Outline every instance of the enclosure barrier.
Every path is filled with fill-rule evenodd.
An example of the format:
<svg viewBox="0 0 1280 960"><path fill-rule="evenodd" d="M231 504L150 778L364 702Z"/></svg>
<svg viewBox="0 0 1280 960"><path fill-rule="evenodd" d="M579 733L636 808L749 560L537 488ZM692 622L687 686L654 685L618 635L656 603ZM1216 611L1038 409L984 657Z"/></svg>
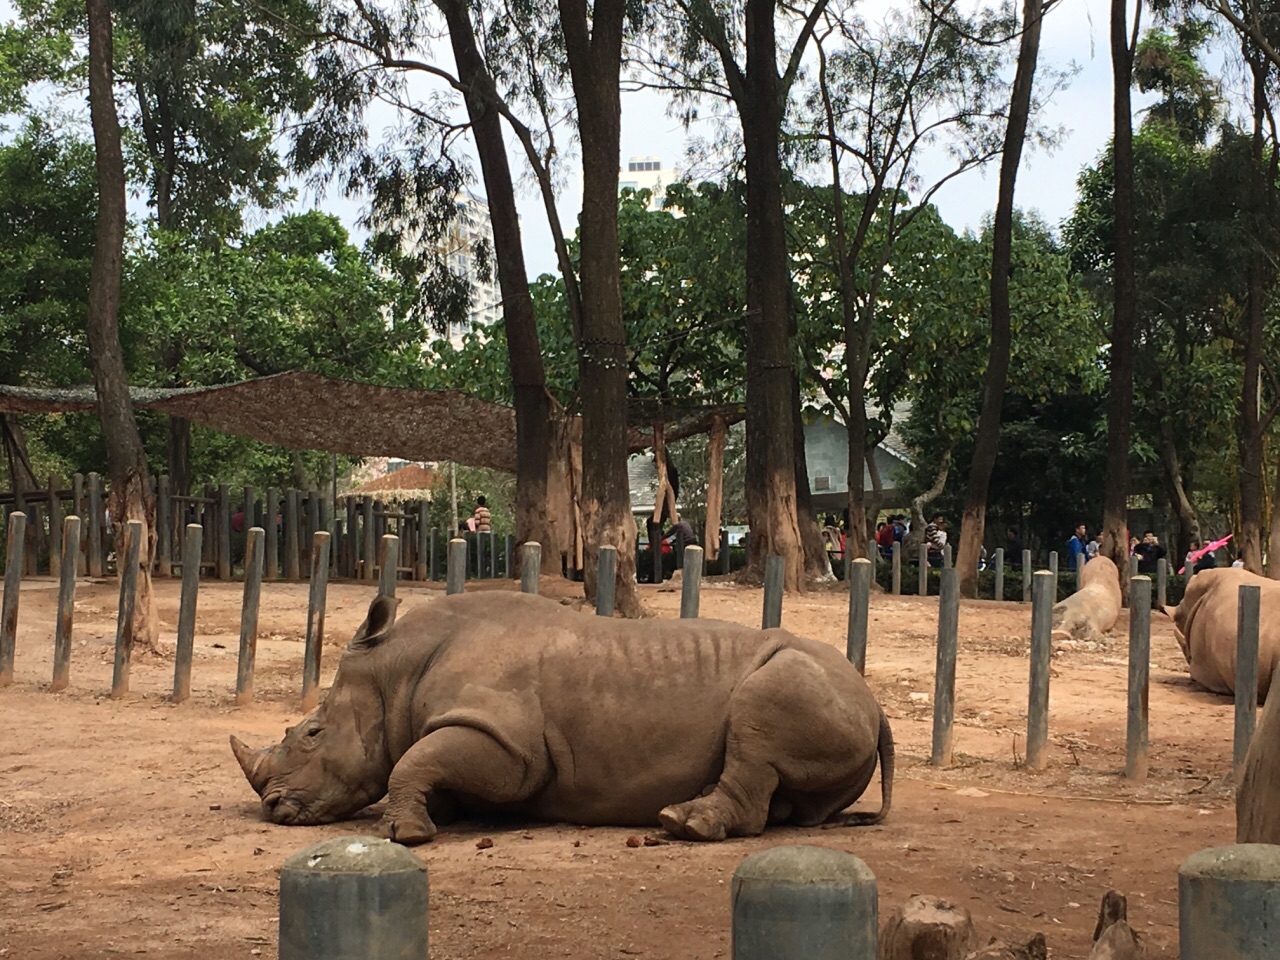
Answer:
<svg viewBox="0 0 1280 960"><path fill-rule="evenodd" d="M732 919L732 960L869 960L877 956L878 894L876 877L862 860L851 854L820 847L793 845L776 847L745 857L734 872L731 889Z"/></svg>
<svg viewBox="0 0 1280 960"><path fill-rule="evenodd" d="M860 672L865 675L868 638L868 626L870 587L873 572L871 563L863 558L857 558L852 563L849 577L850 587L850 597L846 641L846 657Z"/></svg>
<svg viewBox="0 0 1280 960"><path fill-rule="evenodd" d="M74 617L74 602L77 572L76 555L78 551L81 521L78 516L69 516L64 521L62 552L59 567L59 589L55 631L53 671L50 689L54 693L63 690L69 685Z"/></svg>
<svg viewBox="0 0 1280 960"><path fill-rule="evenodd" d="M704 561L704 552L701 546L691 545L684 548L684 559L680 616L683 619L697 619L700 611L700 592Z"/></svg>
<svg viewBox="0 0 1280 960"><path fill-rule="evenodd" d="M1130 604L1126 760L1125 777L1131 780L1145 780L1148 772L1149 746L1148 721L1150 656L1151 580L1145 576L1137 576L1130 580Z"/></svg>
<svg viewBox="0 0 1280 960"><path fill-rule="evenodd" d="M1180 960L1273 960L1280 955L1280 847L1263 844L1241 844L1203 850L1189 856L1181 865L1178 876Z"/></svg>
<svg viewBox="0 0 1280 960"><path fill-rule="evenodd" d="M1052 611L1056 586L1050 572L1040 571L1034 574L1033 585L1027 744L1026 753L1026 765L1029 770L1039 771L1044 769L1046 761L1045 752L1048 736L1048 720L1050 665L1052 653Z"/></svg>
<svg viewBox="0 0 1280 960"><path fill-rule="evenodd" d="M942 570L937 639L932 747L930 763L934 766L949 766L952 762L955 676L958 640L959 592L958 573L952 566Z"/></svg>
<svg viewBox="0 0 1280 960"><path fill-rule="evenodd" d="M1239 786L1244 770L1246 754L1256 726L1258 691L1260 613L1260 586L1247 584L1238 587L1238 610L1236 672L1234 692L1235 715L1233 753L1233 774L1235 783Z"/></svg>
<svg viewBox="0 0 1280 960"><path fill-rule="evenodd" d="M346 960L355 956L367 960L401 960L428 957L428 875L426 865L403 846L371 836L340 836L309 847L287 859L280 870L278 960Z"/></svg>

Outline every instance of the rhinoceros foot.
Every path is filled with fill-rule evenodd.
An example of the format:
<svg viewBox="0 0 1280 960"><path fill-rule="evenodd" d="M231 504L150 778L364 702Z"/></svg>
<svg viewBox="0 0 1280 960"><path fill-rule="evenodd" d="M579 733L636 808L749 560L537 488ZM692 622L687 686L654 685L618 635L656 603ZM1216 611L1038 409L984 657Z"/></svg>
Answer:
<svg viewBox="0 0 1280 960"><path fill-rule="evenodd" d="M680 839L709 842L724 840L728 832L725 822L708 802L706 797L689 802L669 806L660 811L659 818L662 825L669 833Z"/></svg>
<svg viewBox="0 0 1280 960"><path fill-rule="evenodd" d="M408 811L397 814L388 808L381 821L379 826L388 839L407 846L419 845L431 841L438 832L438 828L424 812L420 815Z"/></svg>

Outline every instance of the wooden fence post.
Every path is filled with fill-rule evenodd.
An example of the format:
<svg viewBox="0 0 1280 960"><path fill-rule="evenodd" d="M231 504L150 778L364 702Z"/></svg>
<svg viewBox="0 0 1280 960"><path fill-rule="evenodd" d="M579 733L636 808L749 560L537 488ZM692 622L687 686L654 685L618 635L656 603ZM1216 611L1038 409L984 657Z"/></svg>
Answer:
<svg viewBox="0 0 1280 960"><path fill-rule="evenodd" d="M89 577L101 578L104 570L102 532L104 514L100 478L96 472L91 472L88 476L88 546L89 552L87 565Z"/></svg>
<svg viewBox="0 0 1280 960"><path fill-rule="evenodd" d="M145 535L143 522L131 519L126 525L125 533L124 556L117 558L117 563L120 592L111 696L118 699L127 695L129 689L130 669L136 602L136 588L141 542Z"/></svg>
<svg viewBox="0 0 1280 960"><path fill-rule="evenodd" d="M1045 768L1045 749L1047 744L1050 667L1052 652L1052 616L1054 583L1050 572L1041 571L1034 574L1032 612L1028 721L1026 765L1029 769L1039 771Z"/></svg>
<svg viewBox="0 0 1280 960"><path fill-rule="evenodd" d="M78 575L83 576L87 574L87 530L88 522L87 509L84 496L85 478L81 473L75 473L72 480L73 488L73 511L81 516L81 541L78 546L77 557L77 567Z"/></svg>
<svg viewBox="0 0 1280 960"><path fill-rule="evenodd" d="M700 588L702 580L704 563L704 549L696 545L685 546L681 604L680 615L682 619L697 619L700 611Z"/></svg>
<svg viewBox="0 0 1280 960"><path fill-rule="evenodd" d="M243 490L243 518L242 527L246 534L246 543L244 557L247 563L248 554L247 531L253 526L263 526L265 534L265 519L260 525L256 519L256 495L253 487L246 485Z"/></svg>
<svg viewBox="0 0 1280 960"><path fill-rule="evenodd" d="M865 674L868 634L869 599L872 574L872 563L862 558L855 558L849 566L847 573L850 590L846 642L846 654L849 661L858 669L859 673Z"/></svg>
<svg viewBox="0 0 1280 960"><path fill-rule="evenodd" d="M8 518L7 545L2 613L0 611L0 687L10 685L13 681L21 578L23 570L27 516L15 510Z"/></svg>
<svg viewBox="0 0 1280 960"><path fill-rule="evenodd" d="M158 478L156 533L157 537L158 575L165 578L172 578L173 572L172 535L173 531L172 498L169 476L163 475Z"/></svg>
<svg viewBox="0 0 1280 960"><path fill-rule="evenodd" d="M515 556L515 537L510 534L506 534L504 542L504 574L507 579L517 579L517 574L514 560Z"/></svg>
<svg viewBox="0 0 1280 960"><path fill-rule="evenodd" d="M73 515L65 518L63 526L59 572L60 577L54 647L53 673L51 687L52 692L61 691L69 685L77 569L76 556L79 548L81 521L78 516Z"/></svg>
<svg viewBox="0 0 1280 960"><path fill-rule="evenodd" d="M349 495L345 498L346 530L346 548L343 558L343 575L351 579L356 579L359 575L358 559L361 540L359 512L357 498Z"/></svg>
<svg viewBox="0 0 1280 960"><path fill-rule="evenodd" d="M952 760L955 674L958 638L959 595L957 570L953 567L942 570L941 577L935 681L932 751L930 763L935 766L949 766Z"/></svg>
<svg viewBox="0 0 1280 960"><path fill-rule="evenodd" d="M330 547L330 533L318 530L313 536L312 553L312 568L314 572L310 582L302 687L302 710L307 711L314 709L318 702L321 659L324 639Z"/></svg>
<svg viewBox="0 0 1280 960"><path fill-rule="evenodd" d="M185 526L186 535L183 545L181 596L178 622L172 702L181 703L190 697L194 638L201 561L203 550L203 527L197 523L191 523Z"/></svg>
<svg viewBox="0 0 1280 960"><path fill-rule="evenodd" d="M60 542L64 533L63 528L63 519L59 489L59 478L52 474L49 478L48 497L49 501L48 506L49 573L52 578L59 579L60 575L62 552Z"/></svg>
<svg viewBox="0 0 1280 960"><path fill-rule="evenodd" d="M429 579L434 579L433 571L428 568L433 550L431 542L433 531L429 528L428 517L429 504L426 500L418 501L417 510L417 523L416 527L417 549L414 577L416 581L425 581Z"/></svg>
<svg viewBox="0 0 1280 960"><path fill-rule="evenodd" d="M779 556L767 556L765 562L764 595L763 602L762 629L778 628L781 624L783 591L786 569L786 558Z"/></svg>
<svg viewBox="0 0 1280 960"><path fill-rule="evenodd" d="M538 595L541 558L541 545L535 541L528 541L521 545L521 593L533 595Z"/></svg>
<svg viewBox="0 0 1280 960"><path fill-rule="evenodd" d="M274 580L278 579L280 574L279 553L279 494L275 487L268 487L264 495L263 512L263 525L265 541L265 575L267 579Z"/></svg>
<svg viewBox="0 0 1280 960"><path fill-rule="evenodd" d="M363 563L360 569L360 579L371 582L375 579L376 553L376 532L374 512L374 497L366 495L361 500L362 526L362 543Z"/></svg>
<svg viewBox="0 0 1280 960"><path fill-rule="evenodd" d="M1130 602L1128 692L1126 744L1126 778L1133 780L1145 780L1147 776L1149 744L1148 733L1148 712L1150 644L1151 584L1149 577L1140 576L1130 580Z"/></svg>
<svg viewBox="0 0 1280 960"><path fill-rule="evenodd" d="M300 552L302 544L306 542L307 537L314 537L314 534L322 529L321 525L320 494L314 488L307 493L307 501L306 514L307 528L305 532L300 531ZM315 572L311 565L314 555L312 551L306 551L307 570L306 572L308 577L314 576Z"/></svg>
<svg viewBox="0 0 1280 960"><path fill-rule="evenodd" d="M261 528L254 527L247 530L246 537L247 549L235 701L237 706L251 703L254 695L254 678L258 621L264 553L263 532Z"/></svg>
<svg viewBox="0 0 1280 960"><path fill-rule="evenodd" d="M295 488L289 488L286 493L285 534L285 553L284 562L286 580L298 580L302 579L300 550L301 546L301 491Z"/></svg>
<svg viewBox="0 0 1280 960"><path fill-rule="evenodd" d="M430 531L429 554L429 561L430 579L433 581L439 581L439 560L437 550L437 544L439 541L437 528L432 527Z"/></svg>
<svg viewBox="0 0 1280 960"><path fill-rule="evenodd" d="M1167 589L1168 583L1169 563L1167 559L1163 557L1158 560L1157 567L1157 605L1161 610L1167 605Z"/></svg>
<svg viewBox="0 0 1280 960"><path fill-rule="evenodd" d="M219 484L218 490L217 512L218 516L217 565L217 578L228 582L232 578L231 535L231 505L229 484Z"/></svg>
<svg viewBox="0 0 1280 960"><path fill-rule="evenodd" d="M464 593L466 576L467 550L467 540L460 538L454 538L448 542L446 591L447 595Z"/></svg>
<svg viewBox="0 0 1280 960"><path fill-rule="evenodd" d="M1233 769L1235 784L1240 785L1249 744L1253 737L1256 724L1258 693L1260 614L1260 587L1252 584L1238 586L1237 646L1234 697L1235 713Z"/></svg>

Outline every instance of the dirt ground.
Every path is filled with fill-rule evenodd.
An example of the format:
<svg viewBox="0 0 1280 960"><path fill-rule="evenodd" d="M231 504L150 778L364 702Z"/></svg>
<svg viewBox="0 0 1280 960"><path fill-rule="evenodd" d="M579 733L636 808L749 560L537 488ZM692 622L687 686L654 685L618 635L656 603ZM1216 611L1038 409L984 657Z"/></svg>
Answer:
<svg viewBox="0 0 1280 960"><path fill-rule="evenodd" d="M1123 780L1127 641L1122 624L1104 649L1060 651L1053 660L1049 769L1037 775L1024 770L1030 607L966 602L961 611L954 768L943 771L928 767L937 601L876 595L872 600L868 679L893 721L899 760L892 815L882 827L770 831L760 838L705 845L626 846L634 830L505 823L455 824L417 853L430 865L432 959L521 957L646 958L670 960L729 956L729 879L743 856L771 845L808 842L855 852L879 879L881 917L914 893L941 895L971 910L981 937L1046 934L1054 958L1085 958L1101 894L1112 886L1130 896L1130 919L1156 959L1177 955L1177 867L1197 849L1233 842L1234 818L1230 785L1232 704L1193 687L1165 616L1153 615L1150 779L1138 788ZM125 955L221 960L276 956L277 870L289 854L327 837L372 831L379 808L357 821L317 828L270 826L228 748L228 733L263 746L298 719L307 584L265 585L257 656L256 703L232 706L240 607L239 584L201 585L192 700L169 704L179 589L174 581L157 581L164 656L134 658L130 698L108 699L117 587L108 581L80 584L70 690L49 694L56 585L48 579L23 582L15 683L0 695L0 957L37 960ZM843 647L848 595L837 588L785 600L784 627ZM704 585L703 616L759 624L761 592L709 581ZM330 586L328 631L343 643L363 618L373 587L341 583ZM669 585L641 588L652 611L665 618L678 615L679 594ZM400 585L406 608L436 599L441 587ZM570 597L576 585L544 579L543 592ZM326 647L323 680L327 686L340 651ZM860 807L879 805L876 782ZM514 589L502 582L468 589Z"/></svg>

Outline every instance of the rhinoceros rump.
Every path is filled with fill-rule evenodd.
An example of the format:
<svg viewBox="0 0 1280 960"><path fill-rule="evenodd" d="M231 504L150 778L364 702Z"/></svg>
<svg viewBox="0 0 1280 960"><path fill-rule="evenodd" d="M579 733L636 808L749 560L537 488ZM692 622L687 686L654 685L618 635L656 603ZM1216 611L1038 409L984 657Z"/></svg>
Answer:
<svg viewBox="0 0 1280 960"><path fill-rule="evenodd" d="M1085 564L1079 590L1066 599L1054 605L1052 611L1052 628L1055 638L1097 642L1113 628L1120 614L1122 598L1118 568L1109 557L1098 556Z"/></svg>
<svg viewBox="0 0 1280 960"><path fill-rule="evenodd" d="M890 808L894 752L889 724L860 674L836 649L780 630L762 631L716 621L627 621L580 615L548 599L513 593L476 593L437 599L396 621L397 600L378 597L343 654L332 688L319 708L287 732L282 744L256 752L232 736L232 748L271 822L308 825L342 819L387 796L383 826L390 838L407 844L428 841L454 813L489 810L586 825L663 825L675 836L706 841L761 833L767 822L818 825L848 807L866 791L880 758L883 802L878 813L851 815L847 823L880 822Z"/></svg>
<svg viewBox="0 0 1280 960"><path fill-rule="evenodd" d="M1193 577L1180 604L1164 611L1173 618L1176 638L1189 664L1191 678L1211 692L1234 695L1235 686L1239 587L1246 584L1261 587L1260 614L1258 697L1260 703L1266 700L1274 670L1280 661L1280 583L1236 568L1217 568L1204 571Z"/></svg>

